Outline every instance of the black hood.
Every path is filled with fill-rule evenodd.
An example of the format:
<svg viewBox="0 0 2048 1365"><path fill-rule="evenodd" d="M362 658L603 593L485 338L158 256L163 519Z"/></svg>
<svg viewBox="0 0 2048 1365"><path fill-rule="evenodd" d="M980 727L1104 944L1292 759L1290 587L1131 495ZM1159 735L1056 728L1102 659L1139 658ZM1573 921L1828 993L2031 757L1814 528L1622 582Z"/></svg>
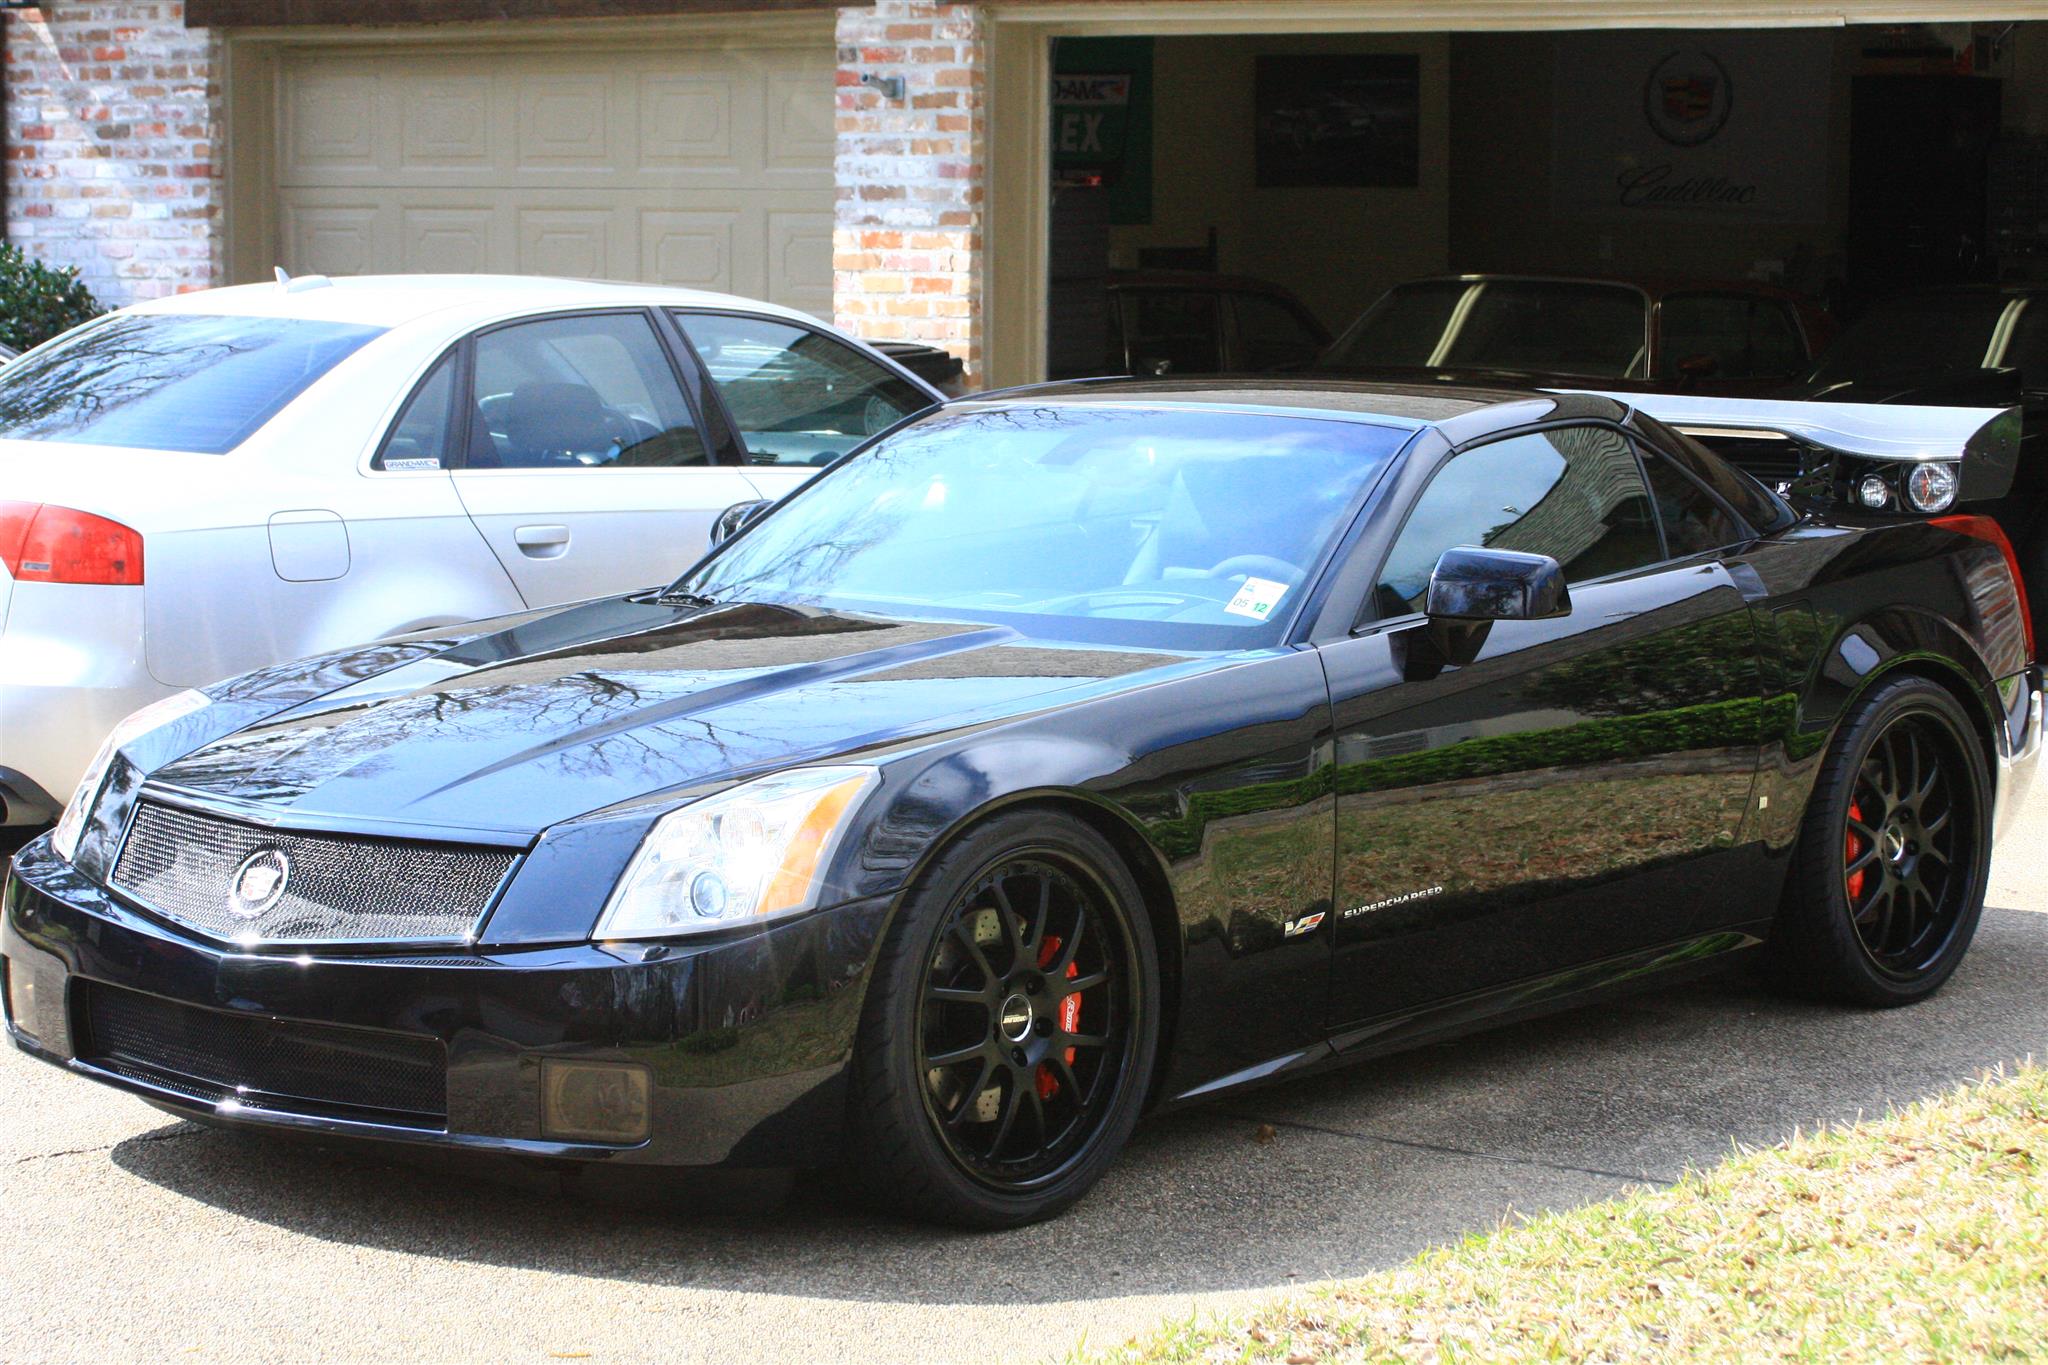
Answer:
<svg viewBox="0 0 2048 1365"><path fill-rule="evenodd" d="M643 598L598 601L532 617L469 639L385 646L271 669L219 692L232 706L260 705L267 694L285 707L159 768L155 781L296 816L520 835L637 798L795 763L845 756L1027 713L1135 686L1159 674L1207 667L1204 659L1030 640L1007 627L855 616L760 605L681 608Z"/></svg>

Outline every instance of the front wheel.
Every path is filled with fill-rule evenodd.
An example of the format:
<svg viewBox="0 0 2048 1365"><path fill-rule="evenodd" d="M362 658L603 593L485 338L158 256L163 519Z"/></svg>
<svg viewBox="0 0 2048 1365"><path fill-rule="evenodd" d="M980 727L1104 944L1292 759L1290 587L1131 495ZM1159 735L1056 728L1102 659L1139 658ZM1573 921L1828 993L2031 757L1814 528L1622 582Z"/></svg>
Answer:
<svg viewBox="0 0 2048 1365"><path fill-rule="evenodd" d="M1851 710L1822 766L1802 827L1788 886L1769 949L1774 978L1796 992L1880 1007L1913 1003L1937 991L1961 962L1982 912L1990 857L1990 773L1984 748L1959 703L1946 690L1922 678L1907 677L1883 683Z"/></svg>
<svg viewBox="0 0 2048 1365"><path fill-rule="evenodd" d="M1012 1227L1050 1217L1077 1201L1100 1177L1136 1126L1157 1045L1159 1010L1156 952L1139 889L1114 847L1087 826L1057 813L1022 811L995 817L970 831L935 860L910 893L884 939L864 1012L854 1068L852 1157L872 1198L914 1216L975 1227Z"/></svg>

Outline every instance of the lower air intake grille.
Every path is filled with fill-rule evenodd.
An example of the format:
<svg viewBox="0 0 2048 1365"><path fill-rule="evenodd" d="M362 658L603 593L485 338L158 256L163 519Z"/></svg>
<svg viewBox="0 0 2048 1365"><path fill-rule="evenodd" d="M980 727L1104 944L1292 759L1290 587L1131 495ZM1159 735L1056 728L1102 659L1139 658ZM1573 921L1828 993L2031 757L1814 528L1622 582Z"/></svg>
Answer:
<svg viewBox="0 0 2048 1365"><path fill-rule="evenodd" d="M115 888L143 905L216 939L247 944L313 944L460 940L474 930L518 855L501 849L356 836L288 832L145 801L134 817L111 879Z"/></svg>
<svg viewBox="0 0 2048 1365"><path fill-rule="evenodd" d="M280 1020L205 1009L89 981L77 981L83 1027L80 1059L101 1069L211 1103L232 1097L251 1107L437 1129L446 1125L446 1051L440 1040L331 1025Z"/></svg>

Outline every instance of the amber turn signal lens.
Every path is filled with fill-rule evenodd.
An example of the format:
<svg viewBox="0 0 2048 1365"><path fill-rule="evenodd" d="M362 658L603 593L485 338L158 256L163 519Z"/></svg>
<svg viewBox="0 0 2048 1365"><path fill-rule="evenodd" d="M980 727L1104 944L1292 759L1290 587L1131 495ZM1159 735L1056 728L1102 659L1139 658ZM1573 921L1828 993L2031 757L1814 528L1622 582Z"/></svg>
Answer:
<svg viewBox="0 0 2048 1365"><path fill-rule="evenodd" d="M545 1058L541 1062L541 1126L547 1139L629 1144L646 1141L651 1129L651 1075L645 1066L626 1063L604 1063Z"/></svg>

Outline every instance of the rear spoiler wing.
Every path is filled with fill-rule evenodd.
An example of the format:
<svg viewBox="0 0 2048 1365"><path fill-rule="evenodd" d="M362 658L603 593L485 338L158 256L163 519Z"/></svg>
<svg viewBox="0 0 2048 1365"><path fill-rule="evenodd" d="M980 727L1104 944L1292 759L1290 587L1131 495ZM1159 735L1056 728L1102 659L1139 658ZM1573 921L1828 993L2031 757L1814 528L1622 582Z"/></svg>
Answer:
<svg viewBox="0 0 2048 1365"><path fill-rule="evenodd" d="M1584 390L1625 405L1696 439L1780 440L1794 442L1850 460L1892 466L1941 462L1958 466L1957 503L2002 499L2010 491L2018 460L2022 424L2020 407L1974 408L1791 401Z"/></svg>

